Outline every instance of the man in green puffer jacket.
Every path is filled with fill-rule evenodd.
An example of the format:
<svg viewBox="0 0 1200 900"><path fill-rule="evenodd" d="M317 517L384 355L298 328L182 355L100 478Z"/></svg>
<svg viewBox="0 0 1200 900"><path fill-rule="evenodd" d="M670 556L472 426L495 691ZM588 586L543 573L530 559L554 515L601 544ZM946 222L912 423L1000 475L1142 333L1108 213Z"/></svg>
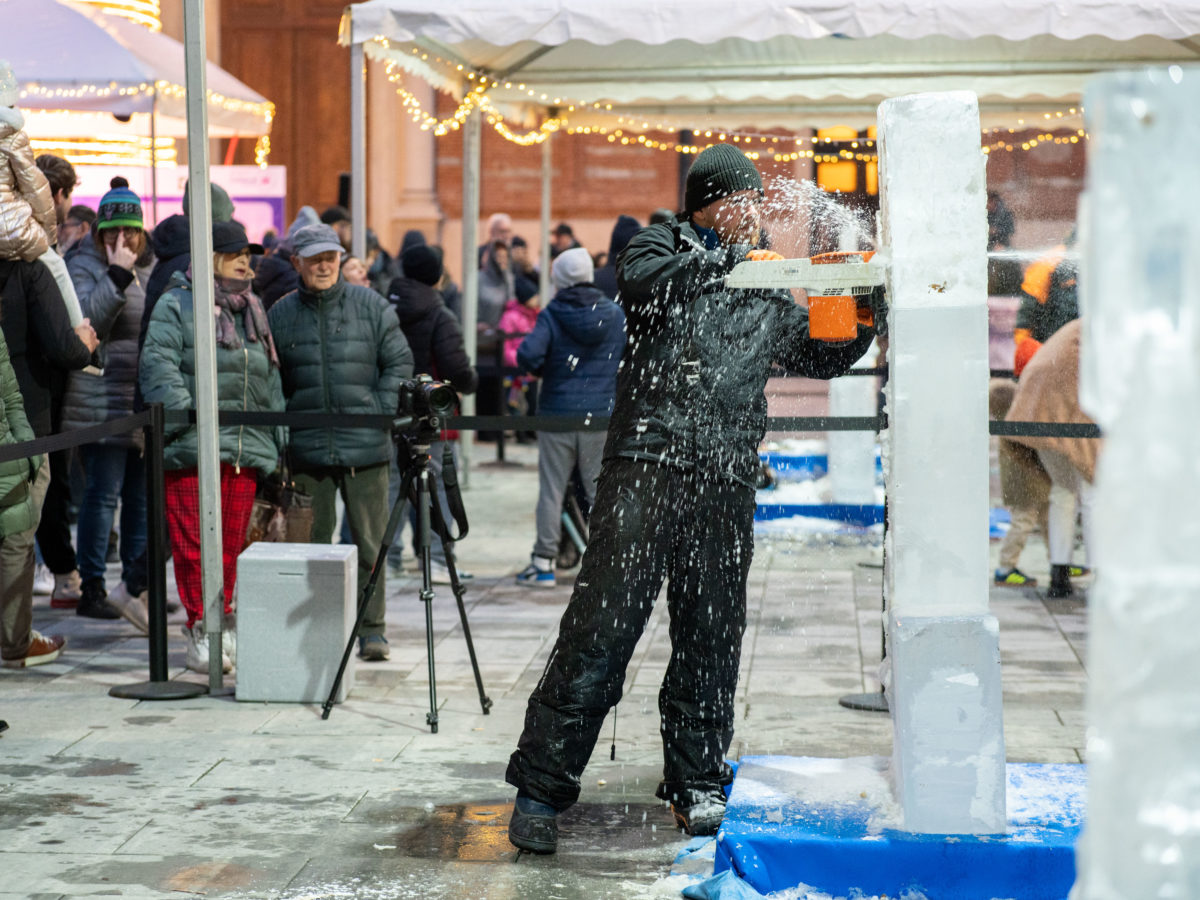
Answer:
<svg viewBox="0 0 1200 900"><path fill-rule="evenodd" d="M49 472L42 455L0 463L0 612L0 658L5 668L19 668L49 663L58 657L66 643L65 637L54 635L44 636L32 629L32 599L34 568L34 542L40 503L49 480ZM0 332L0 446L33 440L34 434L27 418L6 342Z"/></svg>
<svg viewBox="0 0 1200 900"><path fill-rule="evenodd" d="M400 383L412 375L413 357L391 305L372 290L348 284L340 277L341 244L332 228L324 224L301 227L293 238L293 264L301 275L301 288L281 298L268 312L270 326L280 358L283 387L288 412L396 415ZM365 585L382 541L388 518L388 462L394 449L388 430L350 428L290 429L289 457L298 485L314 497L313 543L329 543L336 520L335 497L340 491L358 554L358 582ZM389 658L385 629L385 587L382 572L365 614L360 635L360 654L364 660L377 661Z"/></svg>

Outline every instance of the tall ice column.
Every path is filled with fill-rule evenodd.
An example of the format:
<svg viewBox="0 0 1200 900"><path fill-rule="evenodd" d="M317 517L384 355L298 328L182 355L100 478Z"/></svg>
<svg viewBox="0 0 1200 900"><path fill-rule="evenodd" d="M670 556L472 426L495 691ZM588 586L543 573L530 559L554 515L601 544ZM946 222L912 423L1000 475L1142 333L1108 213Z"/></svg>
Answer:
<svg viewBox="0 0 1200 900"><path fill-rule="evenodd" d="M889 265L889 359L886 485L889 509L885 580L889 671L884 677L893 723L893 780L907 830L925 833L1000 833L1006 829L1005 756L997 621L988 611L989 559L988 534L989 474L985 173L977 100L972 92L912 95L885 101L878 110L882 253Z"/></svg>
<svg viewBox="0 0 1200 900"><path fill-rule="evenodd" d="M1200 462L1200 426L1196 411L1200 388L1200 153L1200 69L1174 67L1108 75L1093 82L1084 96L1090 140L1086 191L1080 206L1082 312L1081 403L1106 435L1097 468L1094 502L1096 583L1089 596L1088 807L1085 832L1077 850L1079 900L1200 897Z"/></svg>

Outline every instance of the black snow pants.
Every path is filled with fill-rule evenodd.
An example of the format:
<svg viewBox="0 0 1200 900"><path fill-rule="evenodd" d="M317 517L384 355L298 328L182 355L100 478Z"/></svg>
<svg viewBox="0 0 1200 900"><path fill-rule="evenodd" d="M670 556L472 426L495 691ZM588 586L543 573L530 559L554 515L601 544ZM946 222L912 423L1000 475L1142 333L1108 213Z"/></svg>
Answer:
<svg viewBox="0 0 1200 900"><path fill-rule="evenodd" d="M607 711L621 698L626 669L666 578L672 652L659 697L665 773L656 795L686 807L730 781L724 759L733 735L734 701L746 612L746 584L753 548L754 491L750 487L704 477L692 471L622 457L606 461L600 475L590 528L590 541L556 642L540 682L529 699L523 732L507 769L507 781L535 800L564 811L579 798L581 774L592 753Z"/></svg>

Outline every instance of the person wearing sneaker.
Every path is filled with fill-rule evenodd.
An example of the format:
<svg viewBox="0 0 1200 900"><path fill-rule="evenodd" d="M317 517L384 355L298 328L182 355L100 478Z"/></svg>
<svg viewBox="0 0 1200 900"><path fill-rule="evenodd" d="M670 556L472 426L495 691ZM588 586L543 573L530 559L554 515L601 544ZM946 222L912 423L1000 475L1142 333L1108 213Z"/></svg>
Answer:
<svg viewBox="0 0 1200 900"><path fill-rule="evenodd" d="M734 709L753 537L758 450L766 425L765 385L775 362L805 377L828 378L843 374L869 349L876 332L864 323L853 340L830 344L809 336L807 311L785 290L738 290L725 287L724 278L743 259L780 258L760 248L763 181L749 158L731 144L716 144L697 155L685 180L685 210L671 222L645 227L632 238L617 263L620 302L626 316L627 337L590 525L590 541L546 669L528 701L523 732L509 761L505 779L518 790L508 837L518 849L553 853L557 843L555 816L578 800L582 776L607 713L621 697L625 670L666 580L672 651L658 699L665 766L656 796L669 802L685 829L697 834L713 833L720 825L729 772L724 760L733 736Z"/></svg>
<svg viewBox="0 0 1200 900"><path fill-rule="evenodd" d="M66 262L83 310L100 338L99 354L103 373L87 370L70 372L63 402L63 432L101 424L133 413L138 359L138 337L147 281L154 258L143 225L141 203L124 178L116 177L99 203L97 223L90 239L80 240ZM120 505L120 540L121 578L133 596L147 589L145 466L140 428L80 447L86 478L77 527L77 558L82 585L76 613L89 618L118 619L125 613L107 600L106 575L109 537Z"/></svg>
<svg viewBox="0 0 1200 900"><path fill-rule="evenodd" d="M612 413L617 374L625 344L625 316L620 307L593 284L593 264L589 252L581 247L563 251L552 263L551 278L557 293L538 317L532 330L517 349L517 365L524 371L541 377L539 414L548 416L607 417ZM529 565L516 575L517 582L537 587L555 587L554 563L560 544L564 495L573 470L578 466L589 509L594 501L604 450L605 435L602 431L538 432L539 493L536 509L536 539Z"/></svg>
<svg viewBox="0 0 1200 900"><path fill-rule="evenodd" d="M0 662L6 668L21 668L49 663L58 657L67 640L60 636L44 636L32 628L34 561L34 546L38 509L49 481L49 472L43 456L0 462ZM0 333L0 446L32 440L34 435L27 418L6 342Z"/></svg>
<svg viewBox="0 0 1200 900"><path fill-rule="evenodd" d="M265 310L251 288L251 253L262 253L262 246L249 243L243 227L234 221L213 223L215 322L218 408L224 410L277 412L284 409L279 357ZM233 604L238 557L243 548L260 472L275 470L286 441L282 427L222 426L219 430L220 477L224 599L223 668L227 672L237 660ZM198 459L196 428L191 425L168 434L164 455L166 513L177 587L186 612L187 668L207 673L209 653L202 622L204 612L201 586ZM191 268L173 273L151 316L142 353L139 374L141 392L147 403L161 402L167 410L195 409L195 340Z"/></svg>
<svg viewBox="0 0 1200 900"><path fill-rule="evenodd" d="M60 415L61 395L68 372L86 367L98 342L95 333L87 319L72 329L58 286L49 270L39 261L0 260L0 323L9 346L11 361L24 402L27 418L36 438L55 433ZM78 601L78 576L68 528L65 536L66 554L42 540L42 512L39 504L38 545L42 547L46 565L37 565L34 594L50 595L52 608L74 608ZM65 580L54 571L64 571L75 575L73 596ZM49 461L51 480L44 502L52 502L54 453Z"/></svg>
<svg viewBox="0 0 1200 900"><path fill-rule="evenodd" d="M1098 455L1102 448L1102 439L1023 436L1016 436L1012 440L1035 451L1050 480L1048 530L1051 581L1046 595L1051 598L1064 598L1074 595L1071 574L1077 509L1082 515L1085 552L1090 556L1092 545L1092 488ZM1024 369L1007 419L1011 421L1026 421L1089 424L1093 421L1081 410L1078 397L1080 347L1083 320L1075 319L1058 330L1040 347Z"/></svg>
<svg viewBox="0 0 1200 900"><path fill-rule="evenodd" d="M409 247L400 255L403 275L392 280L388 290L388 300L395 308L401 329L413 355L413 373L428 374L451 385L460 394L473 394L478 386L478 376L466 353L461 330L457 319L446 306L440 293L435 288L444 274L441 249L421 243ZM458 432L443 431L444 440L430 444L430 469L443 517L446 522L452 521L442 476L443 447L449 442L456 461ZM435 537L431 542L431 567L433 584L450 584L442 542ZM399 492L399 469L392 453L388 503L394 503ZM408 512L412 528L414 557L418 553L416 542L416 509L410 506ZM471 574L458 570L460 581L471 580ZM453 554L454 542L447 542ZM400 548L398 540L394 550L399 553Z"/></svg>
<svg viewBox="0 0 1200 900"><path fill-rule="evenodd" d="M1032 531L1040 525L1043 537L1048 536L1048 521L1050 478L1038 459L1037 451L1001 436L998 440L999 470L1003 502L1010 512L1010 526L1000 546L999 565L994 574L994 585L1005 587L1037 587L1038 581L1018 569L1019 558ZM1017 384L1008 378L994 378L989 381L989 411L992 419L1003 420L1011 407Z"/></svg>
<svg viewBox="0 0 1200 900"><path fill-rule="evenodd" d="M338 270L343 248L330 225L320 224L302 227L294 234L292 263L300 274L301 287L278 300L269 310L270 325L279 351L284 394L289 412L354 413L393 416L398 408L400 383L413 375L412 355L391 305L371 289L345 283ZM358 583L366 585L385 533L390 511L388 501L389 460L396 454L389 432L380 429L348 428L291 428L288 449L297 485L313 498L313 543L329 543L336 524L336 498L340 493L358 553ZM381 572L366 608L360 632L360 656L366 661L383 661L389 656L385 634L386 570Z"/></svg>

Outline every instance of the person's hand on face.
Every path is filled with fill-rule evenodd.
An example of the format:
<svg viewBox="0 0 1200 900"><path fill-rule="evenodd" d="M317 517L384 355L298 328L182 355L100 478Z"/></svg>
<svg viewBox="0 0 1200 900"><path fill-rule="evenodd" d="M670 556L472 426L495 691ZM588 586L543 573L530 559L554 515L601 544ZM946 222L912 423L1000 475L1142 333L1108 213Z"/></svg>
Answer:
<svg viewBox="0 0 1200 900"><path fill-rule="evenodd" d="M312 291L322 291L331 288L338 280L341 254L335 250L329 250L307 257L293 256L292 261L306 287Z"/></svg>
<svg viewBox="0 0 1200 900"><path fill-rule="evenodd" d="M132 241L132 229L128 229L123 226L117 229L113 229L114 233L113 237L105 236L105 245L109 265L115 265L128 271L132 271L137 259L137 254L130 245Z"/></svg>
<svg viewBox="0 0 1200 900"><path fill-rule="evenodd" d="M756 190L743 190L719 199L699 210L695 217L696 224L715 230L723 244L744 244L757 245L760 236L761 226L761 198Z"/></svg>
<svg viewBox="0 0 1200 900"><path fill-rule="evenodd" d="M249 248L236 253L214 253L214 274L221 277L239 280L245 280L252 277L251 256Z"/></svg>

